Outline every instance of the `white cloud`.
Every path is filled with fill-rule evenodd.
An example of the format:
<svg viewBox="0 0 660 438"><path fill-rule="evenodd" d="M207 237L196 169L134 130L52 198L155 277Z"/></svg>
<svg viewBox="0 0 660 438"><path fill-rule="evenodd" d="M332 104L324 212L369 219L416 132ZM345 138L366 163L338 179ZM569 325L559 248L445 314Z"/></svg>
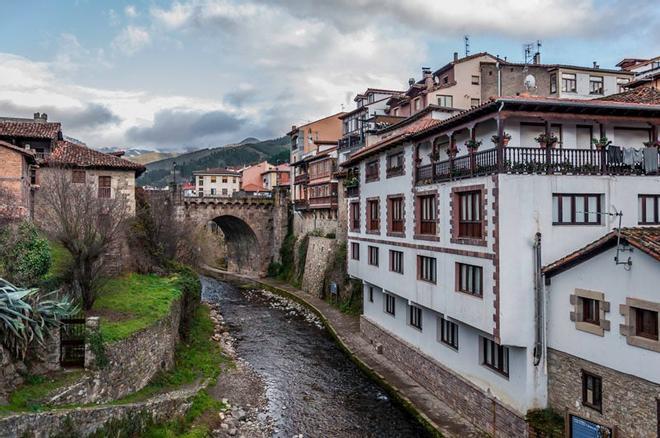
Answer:
<svg viewBox="0 0 660 438"><path fill-rule="evenodd" d="M116 50L120 51L127 55L132 55L139 51L151 43L151 38L150 34L146 29L142 27L129 25L122 30L115 38L112 43L112 47Z"/></svg>
<svg viewBox="0 0 660 438"><path fill-rule="evenodd" d="M138 12L135 6L133 5L128 5L124 8L124 12L126 16L130 18L134 18L138 16Z"/></svg>

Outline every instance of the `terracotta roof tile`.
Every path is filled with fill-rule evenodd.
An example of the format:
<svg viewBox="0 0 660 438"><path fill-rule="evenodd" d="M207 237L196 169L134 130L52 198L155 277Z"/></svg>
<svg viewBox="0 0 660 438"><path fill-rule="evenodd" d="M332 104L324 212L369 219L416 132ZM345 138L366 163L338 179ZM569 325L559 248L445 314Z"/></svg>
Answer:
<svg viewBox="0 0 660 438"><path fill-rule="evenodd" d="M52 153L46 159L45 164L56 166L61 165L88 168L96 168L126 170L133 170L140 174L146 170L145 166L131 161L98 151L85 146L67 141L58 141L56 146Z"/></svg>
<svg viewBox="0 0 660 438"><path fill-rule="evenodd" d="M45 138L53 140L57 140L61 138L61 124L57 122L41 122L27 121L23 122L19 121L0 121L0 136L18 137L37 138Z"/></svg>
<svg viewBox="0 0 660 438"><path fill-rule="evenodd" d="M617 230L613 230L599 239L567 255L544 267L541 271L547 276L553 276L582 262L616 245L617 237ZM625 242L654 258L655 260L660 261L660 227L630 227L630 228L620 228L620 238L622 242Z"/></svg>
<svg viewBox="0 0 660 438"><path fill-rule="evenodd" d="M640 87L626 91L616 94L596 99L600 101L608 101L632 103L651 104L660 105L660 91L654 88L648 87Z"/></svg>

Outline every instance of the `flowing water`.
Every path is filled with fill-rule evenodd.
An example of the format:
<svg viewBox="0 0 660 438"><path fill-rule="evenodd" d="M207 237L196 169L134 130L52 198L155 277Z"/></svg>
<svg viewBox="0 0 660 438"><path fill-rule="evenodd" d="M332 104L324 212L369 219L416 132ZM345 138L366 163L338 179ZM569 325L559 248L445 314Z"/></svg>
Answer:
<svg viewBox="0 0 660 438"><path fill-rule="evenodd" d="M300 434L304 437L424 437L429 436L416 420L389 399L385 392L358 369L356 365L341 351L315 317L298 305L268 293L244 291L230 284L202 276L204 300L219 302L225 322L236 341L235 347L239 357L243 358L265 381L269 415L274 421L275 437L292 437Z"/></svg>

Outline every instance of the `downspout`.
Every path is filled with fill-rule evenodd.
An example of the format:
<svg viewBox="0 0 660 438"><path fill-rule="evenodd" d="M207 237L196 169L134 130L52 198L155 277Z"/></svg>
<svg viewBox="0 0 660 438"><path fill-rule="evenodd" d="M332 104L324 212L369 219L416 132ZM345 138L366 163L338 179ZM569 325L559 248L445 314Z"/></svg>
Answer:
<svg viewBox="0 0 660 438"><path fill-rule="evenodd" d="M537 232L535 236L534 245L534 281L535 303L535 341L533 354L534 358L534 366L540 365L543 349L543 326L544 322L543 311L543 287L541 273L541 268L542 264L541 259L541 233Z"/></svg>
<svg viewBox="0 0 660 438"><path fill-rule="evenodd" d="M501 66L499 60L496 62L497 76L497 97L500 97L501 95Z"/></svg>

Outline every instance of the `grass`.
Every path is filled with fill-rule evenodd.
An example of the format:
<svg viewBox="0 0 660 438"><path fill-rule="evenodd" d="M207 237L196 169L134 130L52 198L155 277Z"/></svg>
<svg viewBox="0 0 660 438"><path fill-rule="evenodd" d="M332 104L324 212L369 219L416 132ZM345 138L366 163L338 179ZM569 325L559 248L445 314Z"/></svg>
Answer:
<svg viewBox="0 0 660 438"><path fill-rule="evenodd" d="M218 412L226 407L223 403L214 399L205 391L200 391L195 397L191 406L183 419L176 421L172 421L164 424L152 426L141 435L146 438L204 438L209 436L210 428L208 424L200 420L204 414L209 414Z"/></svg>
<svg viewBox="0 0 660 438"><path fill-rule="evenodd" d="M177 276L161 277L153 274L143 275L133 273L119 277L106 280L100 290L92 310L101 314L100 332L105 342L112 342L127 338L134 333L155 323L167 314L173 301L181 296L181 292L177 285ZM103 318L103 314L107 312L117 318Z"/></svg>
<svg viewBox="0 0 660 438"><path fill-rule="evenodd" d="M37 411L43 410L46 407L40 401L50 393L56 389L67 385L77 380L81 375L83 371L75 371L50 377L44 376L26 376L24 384L10 395L8 404L4 405L0 405L0 415L12 412Z"/></svg>

